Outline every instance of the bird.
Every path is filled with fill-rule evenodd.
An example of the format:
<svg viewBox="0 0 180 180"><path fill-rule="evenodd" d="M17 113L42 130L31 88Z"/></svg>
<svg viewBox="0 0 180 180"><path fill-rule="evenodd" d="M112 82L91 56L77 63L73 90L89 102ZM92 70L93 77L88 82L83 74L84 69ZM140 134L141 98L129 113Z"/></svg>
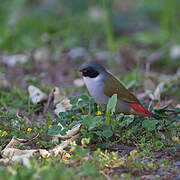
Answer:
<svg viewBox="0 0 180 180"><path fill-rule="evenodd" d="M136 114L143 115L149 117L151 117L158 120L162 118L158 115L153 113L144 107L136 97L136 96L131 93L118 79L105 69L102 65L95 61L88 61L83 64L79 69L79 70L82 74L85 84L91 96L92 96L96 103L101 105L103 104L107 105L109 100L112 96L112 95L117 94L117 102L115 112L117 113L132 114Z"/></svg>

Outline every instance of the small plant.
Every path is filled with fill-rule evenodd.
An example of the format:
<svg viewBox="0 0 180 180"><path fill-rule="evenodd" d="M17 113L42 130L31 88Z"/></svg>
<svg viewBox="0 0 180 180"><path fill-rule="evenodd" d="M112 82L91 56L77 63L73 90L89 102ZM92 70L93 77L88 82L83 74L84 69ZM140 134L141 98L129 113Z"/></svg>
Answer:
<svg viewBox="0 0 180 180"><path fill-rule="evenodd" d="M112 116L115 112L116 105L117 101L117 94L114 94L109 100L108 105L107 103L106 117L105 124L110 125L111 118Z"/></svg>
<svg viewBox="0 0 180 180"><path fill-rule="evenodd" d="M91 144L93 144L97 147L106 148L112 146L115 142L118 143L129 144L134 145L134 142L139 142L141 144L142 138L147 139L151 138L155 140L151 142L150 148L156 149L156 151L161 150L165 146L169 144L169 140L163 141L162 140L159 130L163 131L166 127L166 124L171 121L171 126L173 126L172 118L171 116L171 120L165 119L167 120L156 120L149 118L141 116L135 116L134 118L130 116L125 116L122 114L116 115L116 118L114 115L117 99L117 95L113 95L110 99L107 105L106 112L100 109L89 95L83 95L76 98L71 99L71 103L73 106L71 111L63 112L59 114L59 122L65 128L63 129L57 125L53 125L49 130L49 135L53 135L57 134L66 135L66 132L74 126L81 123L83 127L81 131L82 138L88 138ZM173 129L174 132L177 136L178 130ZM174 123L178 123L177 122L175 117ZM102 112L100 113L97 116L97 112ZM145 142L144 146L148 145ZM158 140L160 137L160 141ZM174 110L177 111L177 109Z"/></svg>

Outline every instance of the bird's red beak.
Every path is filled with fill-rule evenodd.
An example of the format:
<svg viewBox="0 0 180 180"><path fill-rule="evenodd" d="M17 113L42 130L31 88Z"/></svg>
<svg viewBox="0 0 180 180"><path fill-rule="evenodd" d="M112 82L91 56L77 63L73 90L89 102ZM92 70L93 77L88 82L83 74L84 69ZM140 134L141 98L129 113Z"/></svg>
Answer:
<svg viewBox="0 0 180 180"><path fill-rule="evenodd" d="M84 73L87 72L87 71L83 69L84 70L80 70L80 72Z"/></svg>

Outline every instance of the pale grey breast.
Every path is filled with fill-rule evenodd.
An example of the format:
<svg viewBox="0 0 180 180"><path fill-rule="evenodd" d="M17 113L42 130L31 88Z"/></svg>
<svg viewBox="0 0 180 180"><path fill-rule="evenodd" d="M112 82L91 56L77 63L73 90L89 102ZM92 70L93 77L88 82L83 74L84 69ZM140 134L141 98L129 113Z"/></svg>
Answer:
<svg viewBox="0 0 180 180"><path fill-rule="evenodd" d="M103 91L104 83L104 78L100 75L95 78L85 77L83 77L84 81L91 96L92 96L96 103L101 104L107 104L109 100L109 97L105 95ZM130 108L128 104L129 103L123 102L125 101L118 100L117 103L116 108L116 112L120 113L121 112L129 112Z"/></svg>
<svg viewBox="0 0 180 180"><path fill-rule="evenodd" d="M109 99L109 97L105 95L103 91L104 83L104 78L100 75L96 76L98 77L93 78L87 77L83 77L85 83L90 94L94 99L97 103L102 104L107 104Z"/></svg>

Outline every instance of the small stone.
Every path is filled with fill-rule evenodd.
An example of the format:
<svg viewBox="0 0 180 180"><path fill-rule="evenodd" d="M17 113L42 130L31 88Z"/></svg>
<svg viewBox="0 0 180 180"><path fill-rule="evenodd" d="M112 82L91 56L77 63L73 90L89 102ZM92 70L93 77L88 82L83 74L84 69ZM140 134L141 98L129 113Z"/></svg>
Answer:
<svg viewBox="0 0 180 180"><path fill-rule="evenodd" d="M178 104L177 103L176 108L180 108L180 104Z"/></svg>
<svg viewBox="0 0 180 180"><path fill-rule="evenodd" d="M33 104L37 104L45 100L47 100L47 95L44 93L38 88L32 85L31 84L28 88L29 93L30 97L31 100Z"/></svg>
<svg viewBox="0 0 180 180"><path fill-rule="evenodd" d="M38 49L34 52L34 56L33 56L35 61L40 62L48 61L50 58L50 52L48 48L44 47Z"/></svg>
<svg viewBox="0 0 180 180"><path fill-rule="evenodd" d="M88 14L91 20L96 21L102 21L104 19L105 15L105 11L101 8L95 6L91 8L90 7Z"/></svg>
<svg viewBox="0 0 180 180"><path fill-rule="evenodd" d="M171 47L170 52L170 56L172 59L176 59L180 58L180 45L175 45Z"/></svg>
<svg viewBox="0 0 180 180"><path fill-rule="evenodd" d="M71 49L68 54L72 59L77 59L75 58L83 57L88 58L88 51L84 48L80 47L76 47L72 49Z"/></svg>
<svg viewBox="0 0 180 180"><path fill-rule="evenodd" d="M17 55L2 56L1 59L2 57L2 62L8 65L9 66L13 67L18 63L23 64L27 62L30 56L28 55L30 54L15 54Z"/></svg>
<svg viewBox="0 0 180 180"><path fill-rule="evenodd" d="M6 79L4 74L0 74L0 85L5 86L5 87L9 85L8 81L6 80L8 79Z"/></svg>
<svg viewBox="0 0 180 180"><path fill-rule="evenodd" d="M76 79L73 81L74 85L78 87L82 87L84 84L84 80L81 78L77 78L79 79Z"/></svg>
<svg viewBox="0 0 180 180"><path fill-rule="evenodd" d="M160 178L160 176L158 175L145 175L141 176L141 179L144 180L154 180Z"/></svg>

